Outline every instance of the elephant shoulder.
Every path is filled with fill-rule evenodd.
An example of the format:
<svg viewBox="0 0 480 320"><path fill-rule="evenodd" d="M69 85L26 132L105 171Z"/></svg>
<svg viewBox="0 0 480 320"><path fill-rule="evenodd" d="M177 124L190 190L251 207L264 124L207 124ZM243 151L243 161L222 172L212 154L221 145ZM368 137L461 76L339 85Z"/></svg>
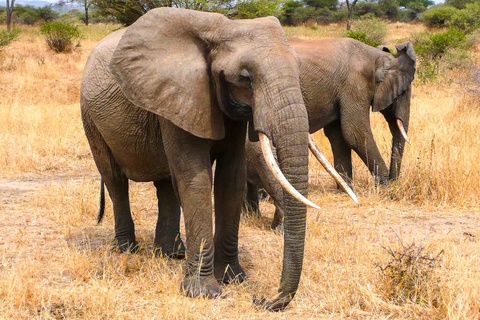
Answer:
<svg viewBox="0 0 480 320"><path fill-rule="evenodd" d="M95 46L87 60L83 73L81 88L81 97L82 101L96 100L101 96L113 90L117 91L118 86L115 85L115 81L109 69L109 64L114 51L118 44L126 29L121 29L110 34L104 38ZM110 88L110 91L105 89Z"/></svg>

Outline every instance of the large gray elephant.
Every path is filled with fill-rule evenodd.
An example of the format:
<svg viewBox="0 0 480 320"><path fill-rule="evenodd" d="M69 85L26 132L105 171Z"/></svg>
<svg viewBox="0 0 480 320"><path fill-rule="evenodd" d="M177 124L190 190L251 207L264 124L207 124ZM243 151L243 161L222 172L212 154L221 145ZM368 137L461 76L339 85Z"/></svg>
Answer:
<svg viewBox="0 0 480 320"><path fill-rule="evenodd" d="M309 118L310 134L323 128L332 147L335 169L350 183L353 174L351 153L353 149L369 169L377 183L385 183L398 178L409 125L411 92L411 83L414 78L416 60L413 45L408 42L396 46L397 53L393 56L387 48L375 48L348 38L314 40L288 39L300 59L301 86ZM247 207L258 215L260 214L258 204L258 187L262 185L272 197L277 207L271 227L276 228L283 218L282 189L273 179L262 156L261 148L258 144L247 141ZM392 136L390 170L386 165L375 142L370 123L370 107L375 111L381 112L388 123Z"/></svg>
<svg viewBox="0 0 480 320"><path fill-rule="evenodd" d="M284 255L279 294L272 301L257 300L260 305L271 310L281 310L287 306L296 293L302 269L305 237L306 204L314 205L306 199L308 174L308 119L301 92L297 59L276 18L232 21L221 15L180 9L161 8L151 10L128 28L109 35L94 48L85 67L81 90L81 112L85 130L95 162L112 200L115 222L115 239L119 249L128 250L136 246L134 226L129 203L128 181L153 182L157 189L159 215L155 235L155 246L167 254L175 254L178 247L182 245L179 235L180 204L185 218L187 269L181 288L187 296L215 297L221 294L219 282L243 281L246 275L238 260L238 230L245 186L245 139L248 121L249 137L259 139L271 151L270 140L277 149L280 171L296 198L288 194L284 194L285 226ZM215 236L212 229L212 211L215 211ZM215 160L216 166L213 187L212 164ZM214 186L214 206L210 197Z"/></svg>

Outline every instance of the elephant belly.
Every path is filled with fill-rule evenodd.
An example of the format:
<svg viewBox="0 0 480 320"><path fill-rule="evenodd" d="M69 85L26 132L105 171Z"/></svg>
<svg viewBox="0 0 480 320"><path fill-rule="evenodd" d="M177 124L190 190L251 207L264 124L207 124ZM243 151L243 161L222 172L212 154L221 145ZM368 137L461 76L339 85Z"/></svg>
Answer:
<svg viewBox="0 0 480 320"><path fill-rule="evenodd" d="M159 150L156 146L151 145L150 147L134 151L136 152L120 152L114 153L114 157L120 165L124 174L125 174L128 179L139 182L155 181L161 179L169 177L170 175L169 167L163 150ZM133 145L127 144L127 148Z"/></svg>
<svg viewBox="0 0 480 320"><path fill-rule="evenodd" d="M108 113L104 111L105 105L98 109L90 107L89 112L93 119L94 123L113 155L114 160L120 165L122 171L128 179L139 182L155 181L170 176L168 163L164 152L158 116L154 114L129 104L121 103L116 106L108 105Z"/></svg>

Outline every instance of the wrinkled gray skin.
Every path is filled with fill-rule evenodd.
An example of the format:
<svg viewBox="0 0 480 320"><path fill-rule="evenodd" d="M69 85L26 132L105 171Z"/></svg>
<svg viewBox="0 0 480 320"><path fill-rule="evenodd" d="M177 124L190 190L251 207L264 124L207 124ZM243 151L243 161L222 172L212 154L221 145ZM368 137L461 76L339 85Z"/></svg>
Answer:
<svg viewBox="0 0 480 320"><path fill-rule="evenodd" d="M405 142L396 124L397 119L401 120L408 131L410 109L411 85L415 71L415 54L411 42L397 45L398 54L394 56L385 48L374 48L352 39L333 39L311 40L289 39L289 43L296 51L301 63L300 70L302 91L309 118L310 134L323 129L332 146L335 168L349 184L353 176L351 152L353 149L366 165L378 183L384 184L398 178ZM258 187L264 187L267 193L271 195L276 206L276 210L272 224L273 229L278 227L283 217L283 195L282 190L269 171L261 155L260 144L247 141L246 147L247 163L247 209L260 215L258 204ZM370 107L375 111L380 111L388 123L392 136L392 143L390 169L386 166L374 139L370 123Z"/></svg>
<svg viewBox="0 0 480 320"><path fill-rule="evenodd" d="M277 148L280 167L292 185L303 194L307 193L308 167L308 119L300 89L298 62L276 18L231 21L221 15L173 8L160 8L148 12L130 27L107 36L93 51L86 64L81 90L81 112L85 131L96 164L112 200L115 220L115 239L119 249L126 250L136 247L134 227L129 202L128 181L153 182L157 189L159 213L154 245L166 255L179 254L176 249L184 244L178 239L180 204L185 218L187 269L181 288L187 296L218 297L221 293L219 282L244 281L245 274L238 260L238 230L245 186L245 138L248 119L253 139L259 131L266 134ZM284 257L279 296L268 302L261 298L256 302L269 310L281 310L294 298L302 270L304 246L306 207L289 195L284 195L285 223ZM212 164L216 160L214 189L214 208L211 200L212 180ZM212 214L215 210L215 236L212 229Z"/></svg>

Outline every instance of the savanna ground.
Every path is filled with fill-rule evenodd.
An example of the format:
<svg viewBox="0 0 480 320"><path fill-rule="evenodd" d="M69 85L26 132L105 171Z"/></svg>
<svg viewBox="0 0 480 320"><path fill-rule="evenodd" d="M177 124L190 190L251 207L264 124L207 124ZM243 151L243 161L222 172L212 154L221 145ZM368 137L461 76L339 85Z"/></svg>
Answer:
<svg viewBox="0 0 480 320"><path fill-rule="evenodd" d="M84 135L79 113L79 85L84 64L92 47L116 26L98 26L83 28L84 40L72 54L56 54L48 50L36 27L23 27L19 40L7 46L0 57L0 318L27 319L77 318L94 319L164 319L357 318L480 319L480 142L480 94L479 45L472 50L477 63L463 70L451 70L437 80L427 83L414 82L410 131L400 181L385 187L376 188L362 163L355 157L355 190L362 204L358 208L344 194L337 192L333 181L312 160L309 198L322 206L322 210L309 209L304 269L298 293L290 307L283 313L271 313L253 308L252 295L274 296L280 277L283 239L269 229L274 207L266 201L262 202L263 219L243 219L240 232L240 259L248 275L246 283L224 287L222 297L215 300L191 299L183 297L179 290L185 262L154 257L151 251L156 215L155 191L152 184L131 183L131 203L139 241L143 248L138 254L120 254L111 250L113 235L113 214L108 200L105 222L96 226L99 186L99 178ZM333 37L342 35L343 24L315 28L287 28L287 34L305 37ZM387 46L404 41L414 32L422 30L422 25L389 24ZM385 159L389 158L390 134L381 116L373 114L372 124ZM331 161L329 146L321 132L314 136Z"/></svg>

